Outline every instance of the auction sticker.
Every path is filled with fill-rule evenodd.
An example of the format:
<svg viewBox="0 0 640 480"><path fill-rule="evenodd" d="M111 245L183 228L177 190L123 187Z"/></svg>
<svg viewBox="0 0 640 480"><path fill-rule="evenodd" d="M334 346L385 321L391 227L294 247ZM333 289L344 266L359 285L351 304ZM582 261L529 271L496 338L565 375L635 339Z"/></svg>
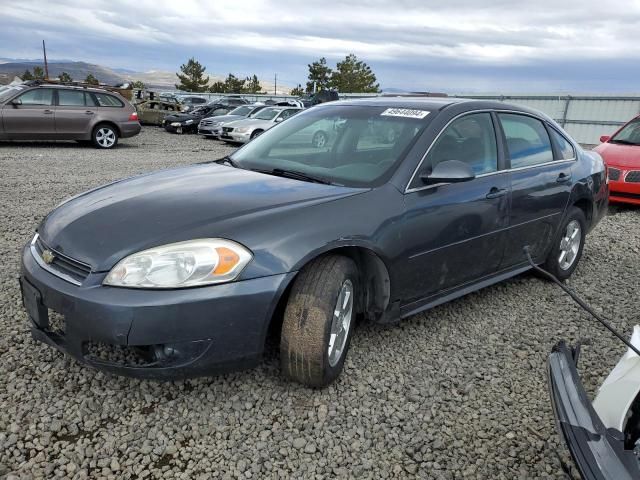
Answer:
<svg viewBox="0 0 640 480"><path fill-rule="evenodd" d="M382 112L380 116L390 116L410 118L421 119L425 118L430 112L422 110L415 109L397 108L389 108Z"/></svg>

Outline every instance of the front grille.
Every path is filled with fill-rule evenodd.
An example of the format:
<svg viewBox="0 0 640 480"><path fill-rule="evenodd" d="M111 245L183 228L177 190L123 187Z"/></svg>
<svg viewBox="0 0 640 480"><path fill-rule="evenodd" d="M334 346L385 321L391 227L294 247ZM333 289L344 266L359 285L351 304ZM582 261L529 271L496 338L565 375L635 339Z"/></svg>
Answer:
<svg viewBox="0 0 640 480"><path fill-rule="evenodd" d="M619 180L621 171L618 169L614 168L610 168L608 169L609 179L613 181L617 181Z"/></svg>
<svg viewBox="0 0 640 480"><path fill-rule="evenodd" d="M211 126L213 123L213 121L209 120L203 120L200 122L200 126Z"/></svg>
<svg viewBox="0 0 640 480"><path fill-rule="evenodd" d="M640 194L637 194L625 192L611 191L610 194L611 197L617 197L633 199L640 200Z"/></svg>
<svg viewBox="0 0 640 480"><path fill-rule="evenodd" d="M33 254L39 256L39 263L46 269L52 273L68 280L71 279L73 283L82 283L91 272L91 266L67 256L47 246L37 234L32 243L33 250ZM43 257L43 253L47 250L53 254L53 260L47 264Z"/></svg>
<svg viewBox="0 0 640 480"><path fill-rule="evenodd" d="M232 127L223 127L222 129L224 133L229 133L233 131L235 129Z"/></svg>
<svg viewBox="0 0 640 480"><path fill-rule="evenodd" d="M630 183L640 183L640 171L631 171L629 172L628 172L625 178L625 182Z"/></svg>

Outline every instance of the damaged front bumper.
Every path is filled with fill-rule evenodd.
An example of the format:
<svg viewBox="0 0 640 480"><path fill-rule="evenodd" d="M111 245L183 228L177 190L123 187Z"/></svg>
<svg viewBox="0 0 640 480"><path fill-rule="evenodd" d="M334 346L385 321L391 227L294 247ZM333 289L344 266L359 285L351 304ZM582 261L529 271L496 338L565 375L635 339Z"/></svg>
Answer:
<svg viewBox="0 0 640 480"><path fill-rule="evenodd" d="M282 274L212 286L169 290L151 290L110 287L101 285L106 273L91 273L81 285L74 285L39 266L28 245L23 251L20 284L33 338L49 345L88 365L111 373L135 377L171 379L215 374L254 366L260 361L270 320L278 300L294 274Z"/></svg>
<svg viewBox="0 0 640 480"><path fill-rule="evenodd" d="M560 435L564 438L573 459L581 475L584 480L625 480L640 479L640 471L638 460L633 452L624 448L624 434L615 428L607 428L595 410L581 383L576 367L579 349L572 349L563 342L559 342L553 349L548 360L548 377L553 409Z"/></svg>

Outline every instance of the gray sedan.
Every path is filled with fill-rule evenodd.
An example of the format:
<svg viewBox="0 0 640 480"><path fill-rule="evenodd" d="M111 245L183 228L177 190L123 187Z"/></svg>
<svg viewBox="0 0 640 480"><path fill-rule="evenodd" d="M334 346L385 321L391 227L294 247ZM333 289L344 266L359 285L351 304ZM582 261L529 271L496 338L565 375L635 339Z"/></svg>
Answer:
<svg viewBox="0 0 640 480"><path fill-rule="evenodd" d="M222 132L219 139L232 143L246 143L279 123L303 110L303 109L295 107L269 107L262 110L250 118L234 121L222 127Z"/></svg>

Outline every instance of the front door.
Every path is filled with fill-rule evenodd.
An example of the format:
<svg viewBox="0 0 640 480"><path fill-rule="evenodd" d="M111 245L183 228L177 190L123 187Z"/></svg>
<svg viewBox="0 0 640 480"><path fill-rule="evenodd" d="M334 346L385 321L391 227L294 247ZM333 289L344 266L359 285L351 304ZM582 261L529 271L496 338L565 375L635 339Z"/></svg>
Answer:
<svg viewBox="0 0 640 480"><path fill-rule="evenodd" d="M527 245L534 259L542 261L553 240L570 196L573 184L572 167L574 154L570 143L563 148L559 148L558 139L551 140L550 136L560 135L537 118L521 114L499 113L498 117L506 140L507 153L510 159L512 200L509 224L509 235L503 263L504 269L522 264L527 261L523 248Z"/></svg>
<svg viewBox="0 0 640 480"><path fill-rule="evenodd" d="M496 272L501 264L504 248L509 207L509 173L499 170L497 141L493 120L489 112L468 114L455 120L439 135L412 181L405 195L405 214L402 240L407 247L405 253L405 271L403 290L408 293L404 304L419 303L426 299ZM428 173L436 164L446 160L458 160L470 164L477 178L466 182L426 186L419 178L421 173Z"/></svg>
<svg viewBox="0 0 640 480"><path fill-rule="evenodd" d="M50 139L55 138L55 109L53 100L54 94L53 89L49 88L36 88L26 92L14 99L14 103L5 104L2 111L5 134L11 139Z"/></svg>
<svg viewBox="0 0 640 480"><path fill-rule="evenodd" d="M81 90L61 89L57 91L57 102L55 123L57 137L63 139L80 139L83 137L88 138L95 117L97 113L97 108L90 93Z"/></svg>

